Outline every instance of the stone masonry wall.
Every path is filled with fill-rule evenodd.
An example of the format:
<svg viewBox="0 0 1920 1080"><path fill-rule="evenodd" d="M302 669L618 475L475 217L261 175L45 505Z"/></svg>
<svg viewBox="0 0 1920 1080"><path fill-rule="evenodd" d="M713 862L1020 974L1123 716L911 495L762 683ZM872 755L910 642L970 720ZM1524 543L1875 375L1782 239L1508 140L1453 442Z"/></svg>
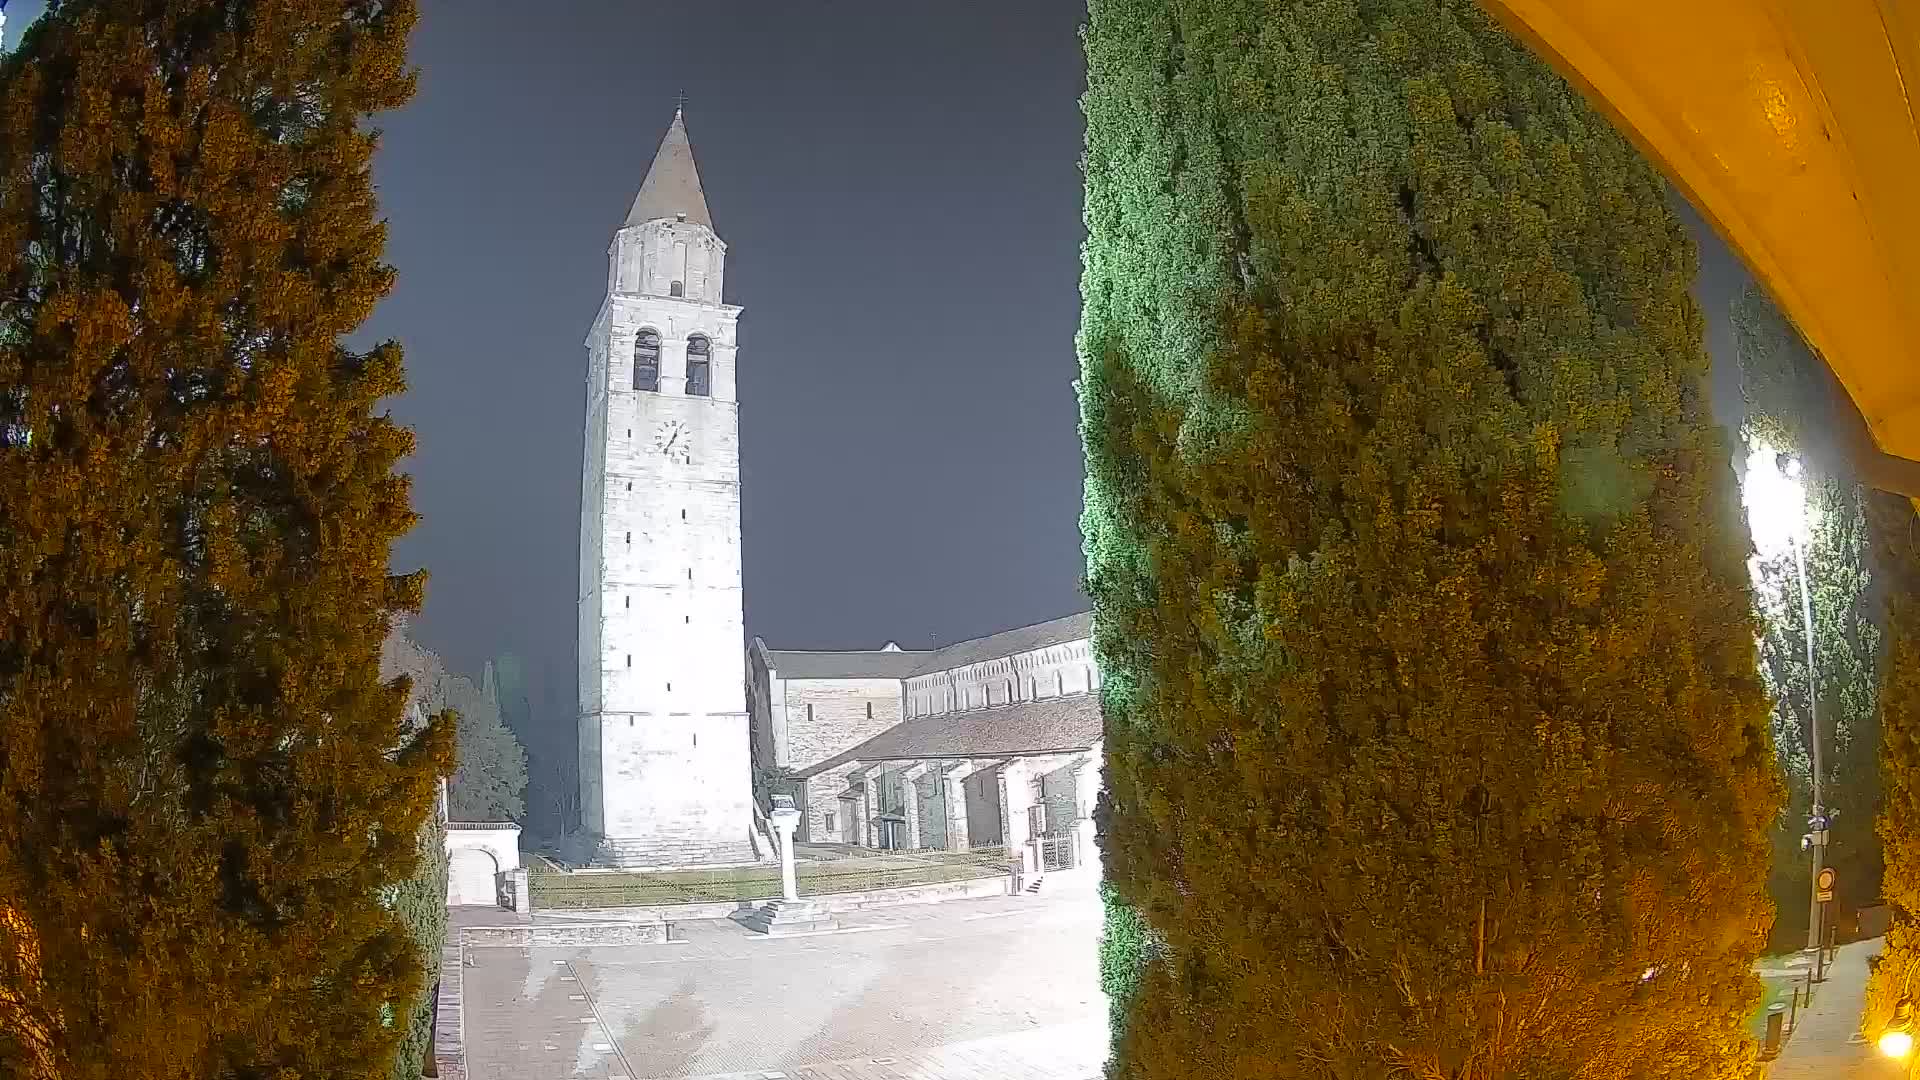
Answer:
<svg viewBox="0 0 1920 1080"><path fill-rule="evenodd" d="M890 679L804 680L784 679L787 759L791 769L804 769L832 757L901 722L902 716L901 682ZM824 812L838 810L836 795L845 787L844 777L851 767L811 779L807 788L807 809L803 835L811 839L824 838Z"/></svg>

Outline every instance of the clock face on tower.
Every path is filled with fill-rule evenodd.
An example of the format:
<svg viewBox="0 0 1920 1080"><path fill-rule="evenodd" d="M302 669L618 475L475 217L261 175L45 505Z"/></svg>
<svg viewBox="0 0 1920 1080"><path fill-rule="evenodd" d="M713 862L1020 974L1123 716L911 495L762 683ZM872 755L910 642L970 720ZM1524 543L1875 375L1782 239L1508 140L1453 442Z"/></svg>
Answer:
<svg viewBox="0 0 1920 1080"><path fill-rule="evenodd" d="M684 465L690 463L691 451L690 446L691 436L685 425L676 420L670 420L661 424L654 434L653 448L668 460Z"/></svg>

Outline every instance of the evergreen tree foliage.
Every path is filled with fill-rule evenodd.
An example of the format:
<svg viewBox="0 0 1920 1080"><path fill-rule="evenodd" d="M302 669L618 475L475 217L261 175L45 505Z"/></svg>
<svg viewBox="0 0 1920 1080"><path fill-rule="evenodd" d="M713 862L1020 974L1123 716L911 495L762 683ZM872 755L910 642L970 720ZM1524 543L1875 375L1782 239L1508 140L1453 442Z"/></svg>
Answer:
<svg viewBox="0 0 1920 1080"><path fill-rule="evenodd" d="M519 820L524 813L527 782L526 755L512 732L504 725L491 662L478 687L467 677L450 672L443 657L416 641L410 620L397 618L382 648L381 670L386 679L406 675L412 688L408 706L436 716L449 714L456 730L456 768L448 783L452 821L492 821Z"/></svg>
<svg viewBox="0 0 1920 1080"><path fill-rule="evenodd" d="M1745 410L1744 440L1760 459L1748 467L1773 468L1772 454L1792 453L1803 467L1806 577L1813 618L1824 803L1835 815L1825 860L1837 870L1840 883L1836 916L1878 900L1882 868L1874 820L1879 808L1877 673L1882 605L1874 586L1865 510L1867 492L1849 476L1822 473L1826 455L1806 452L1824 393L1813 365L1820 363L1763 291L1754 284L1736 301L1733 316ZM1773 831L1774 860L1769 884L1778 912L1769 947L1781 951L1804 947L1808 934L1812 867L1801 843L1813 803L1805 604L1802 600L1799 561L1790 548L1757 551L1750 563L1761 627L1761 670L1773 698L1772 731L1789 799Z"/></svg>
<svg viewBox="0 0 1920 1080"><path fill-rule="evenodd" d="M524 813L527 776L525 752L501 719L499 701L488 688L477 687L465 677L447 674L435 682L424 699L428 708L435 712L450 710L457 715L457 766L449 784L450 816L454 821L495 821L518 820Z"/></svg>
<svg viewBox="0 0 1920 1080"><path fill-rule="evenodd" d="M1104 851L1120 920L1138 915L1164 946L1104 972L1129 997L1111 1071L1123 1077L1733 1077L1751 1062L1743 1022L1758 990L1748 967L1765 939L1767 831L1779 803L1727 444L1707 414L1703 321L1689 294L1696 257L1651 168L1559 80L1465 0L1093 0L1089 19L1081 402L1088 469L1084 530L1101 663L1111 815Z"/></svg>
<svg viewBox="0 0 1920 1080"><path fill-rule="evenodd" d="M1886 644L1879 670L1882 805L1877 827L1885 864L1881 893L1894 915L1879 962L1870 976L1863 1029L1875 1038L1901 1002L1920 998L1920 519L1909 499L1876 491L1869 496L1868 518L1875 549L1875 564L1886 584Z"/></svg>
<svg viewBox="0 0 1920 1080"><path fill-rule="evenodd" d="M449 861L445 825L435 816L422 831L419 846L419 869L415 876L392 888L387 904L403 922L415 944L422 966L422 989L409 1007L401 1011L409 1018L391 1069L392 1080L416 1080L421 1076L436 1017L436 1001L432 991L437 984L441 950L447 938L447 898Z"/></svg>
<svg viewBox="0 0 1920 1080"><path fill-rule="evenodd" d="M414 731L404 716L407 683L380 679L377 660L390 613L419 605L420 576L389 576L390 545L413 524L406 479L394 471L412 441L377 405L404 388L399 348L343 345L391 285L368 167L378 138L367 117L402 103L413 89L404 54L415 11L407 0L73 0L52 6L0 65L0 913L0 1002L0 1073L17 1076L45 1065L63 1079L387 1077L401 1033L391 1014L421 992L422 958L386 894L417 871L419 838L453 749L449 723Z"/></svg>

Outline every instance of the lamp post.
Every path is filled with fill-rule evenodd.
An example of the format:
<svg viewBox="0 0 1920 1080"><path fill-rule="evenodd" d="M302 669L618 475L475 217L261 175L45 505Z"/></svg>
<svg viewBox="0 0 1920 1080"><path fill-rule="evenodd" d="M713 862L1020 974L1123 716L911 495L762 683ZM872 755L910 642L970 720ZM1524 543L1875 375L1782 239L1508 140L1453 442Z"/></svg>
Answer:
<svg viewBox="0 0 1920 1080"><path fill-rule="evenodd" d="M1808 948L1818 950L1823 944L1824 905L1819 880L1823 866L1829 820L1824 803L1823 769L1818 712L1818 683L1816 663L1815 631L1805 550L1807 528L1802 465L1796 457L1783 453L1776 455L1776 465L1796 496L1791 528L1786 531L1787 544L1794 557L1800 595L1806 651L1808 732L1812 774L1809 828L1803 844L1811 854Z"/></svg>

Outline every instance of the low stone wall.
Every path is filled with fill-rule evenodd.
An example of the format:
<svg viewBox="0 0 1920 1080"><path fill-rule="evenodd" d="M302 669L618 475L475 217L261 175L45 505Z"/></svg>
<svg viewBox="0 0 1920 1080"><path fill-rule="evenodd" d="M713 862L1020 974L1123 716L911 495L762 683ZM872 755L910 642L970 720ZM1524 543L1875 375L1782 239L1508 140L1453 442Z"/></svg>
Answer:
<svg viewBox="0 0 1920 1080"><path fill-rule="evenodd" d="M458 931L461 944L470 947L571 947L659 944L668 940L668 925L661 920L623 920L464 927Z"/></svg>

